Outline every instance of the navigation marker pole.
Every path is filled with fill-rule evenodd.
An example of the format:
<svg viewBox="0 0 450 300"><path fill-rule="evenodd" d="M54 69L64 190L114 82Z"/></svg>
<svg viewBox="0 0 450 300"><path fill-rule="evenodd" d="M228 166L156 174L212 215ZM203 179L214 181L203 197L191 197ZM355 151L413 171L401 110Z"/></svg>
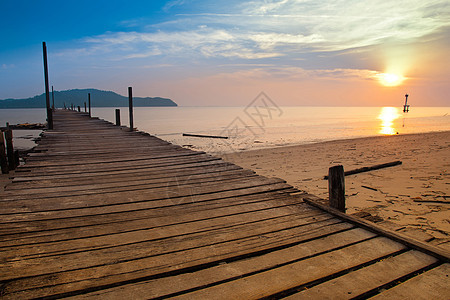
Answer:
<svg viewBox="0 0 450 300"><path fill-rule="evenodd" d="M403 110L404 113L407 112L405 113L409 112L409 107L411 106L407 104L408 96L410 95L406 94L405 95L405 102Z"/></svg>

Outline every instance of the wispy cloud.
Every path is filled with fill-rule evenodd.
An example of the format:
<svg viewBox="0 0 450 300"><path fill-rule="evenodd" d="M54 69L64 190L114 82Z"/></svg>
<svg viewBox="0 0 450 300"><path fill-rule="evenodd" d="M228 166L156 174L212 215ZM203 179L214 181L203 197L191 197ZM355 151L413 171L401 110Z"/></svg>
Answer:
<svg viewBox="0 0 450 300"><path fill-rule="evenodd" d="M419 38L430 34L450 25L450 2L441 0L431 0L427 1L417 0L395 1L361 1L337 0L333 1L289 0L281 1L253 1L245 3L243 10L250 15L261 15L261 19L276 21L279 28L300 32L304 35L314 34L321 37L322 43L315 44L316 50L327 51L334 51L378 44L391 40L399 40L406 41Z"/></svg>
<svg viewBox="0 0 450 300"><path fill-rule="evenodd" d="M195 30L168 32L160 31L152 33L128 32L109 33L99 36L87 38L83 42L91 46L99 52L103 50L107 51L113 48L130 53L122 57L126 59L133 58L141 58L159 55L185 56L194 55L201 55L207 57L232 57L249 59L273 57L283 55L275 52L266 51L267 46L263 35L257 36L253 39L250 37L242 34L238 34L222 29L214 29L206 27L201 27Z"/></svg>
<svg viewBox="0 0 450 300"><path fill-rule="evenodd" d="M174 7L179 6L185 4L186 0L173 0L168 2L164 5L163 10L167 12L168 11Z"/></svg>
<svg viewBox="0 0 450 300"><path fill-rule="evenodd" d="M225 72L215 75L217 77L240 80L244 78L263 79L290 81L313 80L321 79L344 80L350 79L369 80L379 80L383 75L383 73L374 70L364 69L347 69L343 68L329 69L311 69L311 70L298 67L284 66L278 66L272 65L270 66L265 66L252 68L251 66L245 69L233 72Z"/></svg>
<svg viewBox="0 0 450 300"><path fill-rule="evenodd" d="M275 59L283 64L311 69L313 64L311 60L322 61L323 65L314 68L331 68L327 71L322 70L315 72L295 69L295 74L307 74L307 76L355 76L376 79L372 71L356 70L351 68L373 68L373 65L352 65L348 70L340 57L335 64L329 57L344 53L346 57L354 56L359 51L359 57L365 56L358 50L394 43L403 44L412 43L425 37L436 36L450 26L450 2L442 0L414 0L392 1L376 0L368 1L346 0L323 1L311 0L284 0L280 1L258 0L244 2L231 0L227 5L208 6L199 13L188 13L196 9L185 10L187 13L175 15L161 23L149 23L145 26L139 26L140 30L116 32L109 32L80 40L78 49L65 50L64 55L97 57L101 60L115 61L128 60L143 60L143 65L174 63L220 65L226 63L235 65L244 63L257 64L272 64ZM200 6L204 1L173 0L167 3L163 9L168 11L177 6L189 7L195 3Z"/></svg>

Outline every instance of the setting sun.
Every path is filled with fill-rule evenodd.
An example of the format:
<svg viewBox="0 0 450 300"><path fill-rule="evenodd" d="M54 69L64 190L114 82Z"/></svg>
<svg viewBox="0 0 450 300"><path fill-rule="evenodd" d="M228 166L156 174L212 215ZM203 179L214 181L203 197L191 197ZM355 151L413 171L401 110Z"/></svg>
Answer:
<svg viewBox="0 0 450 300"><path fill-rule="evenodd" d="M379 74L378 78L381 84L382 84L385 86L397 86L401 84L404 80L405 78L401 75L399 75L391 73L382 73L380 74Z"/></svg>

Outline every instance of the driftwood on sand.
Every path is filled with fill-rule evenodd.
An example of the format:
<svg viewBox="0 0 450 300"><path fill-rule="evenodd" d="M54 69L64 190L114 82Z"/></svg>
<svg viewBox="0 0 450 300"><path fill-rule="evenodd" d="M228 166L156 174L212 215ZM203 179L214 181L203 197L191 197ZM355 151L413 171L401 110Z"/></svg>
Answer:
<svg viewBox="0 0 450 300"><path fill-rule="evenodd" d="M348 171L345 171L344 174L346 176L364 172L375 170L388 167L394 166L402 164L402 162L400 161L394 161L388 163L380 164L368 167L364 167ZM327 175L323 177L325 178L323 179L328 179L328 175Z"/></svg>

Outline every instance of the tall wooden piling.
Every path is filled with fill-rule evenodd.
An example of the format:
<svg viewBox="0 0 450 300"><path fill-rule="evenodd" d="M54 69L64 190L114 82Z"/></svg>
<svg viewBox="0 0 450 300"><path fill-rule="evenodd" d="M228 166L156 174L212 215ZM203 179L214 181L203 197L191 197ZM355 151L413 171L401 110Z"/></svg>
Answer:
<svg viewBox="0 0 450 300"><path fill-rule="evenodd" d="M6 174L10 172L9 171L7 160L6 149L5 144L3 131L0 130L0 165L2 174Z"/></svg>
<svg viewBox="0 0 450 300"><path fill-rule="evenodd" d="M120 109L115 109L115 122L116 126L121 126L120 113Z"/></svg>
<svg viewBox="0 0 450 300"><path fill-rule="evenodd" d="M342 212L345 212L345 188L344 169L342 165L338 165L330 168L329 169L328 181L329 193L329 202L330 206Z"/></svg>
<svg viewBox="0 0 450 300"><path fill-rule="evenodd" d="M133 114L133 110L132 93L132 87L128 87L129 105L129 113L130 127L130 131L133 131L134 129Z"/></svg>
<svg viewBox="0 0 450 300"><path fill-rule="evenodd" d="M13 136L12 131L11 129L7 129L6 131L5 129L5 137L6 145L8 160L8 164L9 170L14 170L16 166L15 163L14 153L13 140Z"/></svg>
<svg viewBox="0 0 450 300"><path fill-rule="evenodd" d="M91 100L90 93L88 93L88 103L89 113L89 117L93 116L91 114Z"/></svg>
<svg viewBox="0 0 450 300"><path fill-rule="evenodd" d="M45 87L46 99L47 119L48 127L49 129L53 129L53 115L52 110L50 106L49 91L48 68L47 57L47 51L46 44L47 43L43 42L43 53L44 67Z"/></svg>

